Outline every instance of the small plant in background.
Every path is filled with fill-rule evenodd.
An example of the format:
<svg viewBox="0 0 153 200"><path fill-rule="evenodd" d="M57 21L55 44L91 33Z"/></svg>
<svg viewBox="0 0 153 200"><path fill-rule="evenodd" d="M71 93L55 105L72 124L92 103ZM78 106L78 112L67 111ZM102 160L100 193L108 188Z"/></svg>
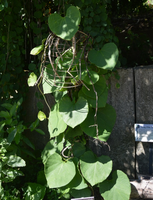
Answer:
<svg viewBox="0 0 153 200"><path fill-rule="evenodd" d="M38 119L34 122L27 128L20 119L18 111L22 103L22 98L16 103L12 104L8 103L1 104L0 119L0 195L2 200L9 199L15 199L19 200L23 193L22 189L26 188L26 184L22 182L22 178L19 181L18 177L24 177L27 174L24 174L25 168L29 167L28 165L29 159L37 159L34 152L35 148L28 138L23 134L25 130L33 131L34 130L40 133L44 134L42 130L36 128L39 122ZM26 199L31 198L35 193L35 188L39 189L40 197L42 197L38 199L43 199L44 194L45 190L44 187L37 183L28 183L28 187L25 193ZM10 183L14 183L13 189ZM39 179L41 177L39 173ZM36 166L35 169L36 171Z"/></svg>
<svg viewBox="0 0 153 200"><path fill-rule="evenodd" d="M108 88L107 81L117 64L119 54L117 46L113 43L109 41L101 46L96 45L92 37L79 30L81 15L78 8L74 6L70 6L63 17L56 13L52 13L48 18L48 22L51 32L44 43L42 44L44 49L42 54L40 72L38 80L33 72L29 77L28 82L29 86L38 85L39 89L41 84L43 88L43 96L50 93L54 96L56 103L53 108L50 109L50 113L48 119L48 128L50 135L50 140L47 144L42 153L42 159L44 166L44 172L47 182L47 186L51 189L58 189L61 194L61 198L69 199L72 197L76 198L81 197L87 197L93 195L95 188L99 188L100 195L106 200L114 199L123 200L128 200L130 195L130 183L127 177L123 172L119 170L112 172L112 161L108 156L104 155L97 157L90 149L88 143L91 137L96 139L100 142L106 144L115 123L116 115L114 108L107 103ZM32 49L31 54L36 55L40 52L40 46ZM46 115L40 111L38 115L40 120L46 119ZM48 107L51 103L47 102ZM103 18L107 18L104 14Z"/></svg>

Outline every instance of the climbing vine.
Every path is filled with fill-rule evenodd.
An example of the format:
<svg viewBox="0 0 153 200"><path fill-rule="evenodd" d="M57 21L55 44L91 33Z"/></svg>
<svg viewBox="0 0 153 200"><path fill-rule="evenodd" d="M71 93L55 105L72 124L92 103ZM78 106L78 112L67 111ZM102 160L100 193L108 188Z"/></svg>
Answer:
<svg viewBox="0 0 153 200"><path fill-rule="evenodd" d="M116 115L114 108L107 103L108 88L107 79L114 69L118 62L119 51L115 43L113 43L113 38L109 37L109 40L103 37L103 31L99 32L98 22L102 24L103 29L106 22L107 16L104 4L96 9L97 15L91 15L92 11L91 0L86 4L83 0L78 2L84 3L89 10L84 12L91 17L91 29L87 30L85 19L84 17L83 22L84 30L79 31L79 24L81 28L81 14L78 7L66 4L67 9L66 12L60 12L51 13L48 18L48 23L50 30L48 37L42 40L42 44L30 51L32 55L42 54L41 58L40 73L38 77L33 73L30 74L28 81L29 86L37 85L43 96L51 93L54 97L56 102L54 106L50 109L50 103L45 100L50 110L49 118L41 110L38 114L38 119L43 120L48 119L48 128L50 136L50 140L47 144L42 153L42 159L44 166L44 172L49 188L58 188L64 197L70 199L71 196L75 198L82 197L86 197L94 195L94 188L98 186L101 196L106 200L114 199L123 200L128 200L130 195L130 184L126 175L119 170L112 172L112 161L108 156L104 155L97 157L90 149L88 142L91 138L95 138L101 142L106 144L115 123ZM92 29L92 24L96 24L98 30ZM41 84L43 89L41 91Z"/></svg>

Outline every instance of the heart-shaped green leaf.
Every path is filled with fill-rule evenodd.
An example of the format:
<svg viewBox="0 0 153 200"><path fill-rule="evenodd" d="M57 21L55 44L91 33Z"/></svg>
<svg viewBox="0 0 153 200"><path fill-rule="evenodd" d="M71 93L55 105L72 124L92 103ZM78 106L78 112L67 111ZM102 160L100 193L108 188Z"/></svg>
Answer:
<svg viewBox="0 0 153 200"><path fill-rule="evenodd" d="M55 13L50 15L48 19L48 22L50 30L58 36L63 39L67 40L71 40L72 38L75 34L77 32L79 23L80 23L81 17L79 10L75 7L74 6L70 6L67 10L66 15L65 17L61 17L59 14Z"/></svg>
<svg viewBox="0 0 153 200"><path fill-rule="evenodd" d="M82 157L81 156L80 165L81 171L85 179L93 186L103 181L108 177L112 170L112 160L107 156L101 155L103 156L98 157L90 151L86 151Z"/></svg>
<svg viewBox="0 0 153 200"><path fill-rule="evenodd" d="M67 185L74 177L76 173L75 166L73 162L71 161L63 161L61 156L59 154L55 153L49 157L45 163L44 168L44 170L47 181L49 188L58 188Z"/></svg>
<svg viewBox="0 0 153 200"><path fill-rule="evenodd" d="M67 127L67 125L63 120L59 112L59 104L57 103L52 109L49 115L48 129L50 134L50 138L57 136L61 133L64 132Z"/></svg>
<svg viewBox="0 0 153 200"><path fill-rule="evenodd" d="M105 200L111 200L109 199L118 200L128 200L130 199L131 187L129 180L126 174L119 170L115 171L114 171L112 175L112 179L110 180L105 180L104 182L100 183L100 192L102 196Z"/></svg>
<svg viewBox="0 0 153 200"><path fill-rule="evenodd" d="M114 108L110 105L106 104L107 105L103 108L99 108L97 114L98 133L98 138L103 141L107 141L110 135L116 120L116 113ZM92 137L97 137L96 127L92 125L96 124L95 123L94 118L95 111L94 109L90 109L87 117L84 122L80 125L83 131L88 135Z"/></svg>
<svg viewBox="0 0 153 200"><path fill-rule="evenodd" d="M117 46L113 43L108 43L104 45L101 50L97 51L93 49L89 52L88 58L90 62L96 65L97 67L105 69L111 70L115 67L118 60L119 52Z"/></svg>
<svg viewBox="0 0 153 200"><path fill-rule="evenodd" d="M88 112L88 105L87 100L82 97L79 97L77 101L78 102L72 102L68 96L64 96L60 102L59 103L59 111L63 119L66 124L73 128L80 124L86 119Z"/></svg>

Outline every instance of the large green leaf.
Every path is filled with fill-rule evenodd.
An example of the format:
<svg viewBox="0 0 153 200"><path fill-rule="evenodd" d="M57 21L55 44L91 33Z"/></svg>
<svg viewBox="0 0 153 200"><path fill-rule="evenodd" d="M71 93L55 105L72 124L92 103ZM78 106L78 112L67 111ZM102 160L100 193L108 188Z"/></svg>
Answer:
<svg viewBox="0 0 153 200"><path fill-rule="evenodd" d="M67 125L63 120L59 112L59 105L58 103L56 104L55 105L51 111L49 115L48 128L50 134L50 138L57 136L61 133L64 132L67 127Z"/></svg>
<svg viewBox="0 0 153 200"><path fill-rule="evenodd" d="M106 105L104 108L99 108L97 114L98 133L98 138L103 141L107 141L110 135L116 120L116 114L115 110L111 105L107 104ZM94 109L90 109L87 118L85 120L81 125L82 130L88 135L92 137L97 137L96 127L92 125L96 124L95 123L94 117L95 111Z"/></svg>
<svg viewBox="0 0 153 200"><path fill-rule="evenodd" d="M74 177L76 173L75 166L73 162L71 161L63 161L61 156L59 154L55 153L49 157L46 162L44 166L44 170L47 181L49 188L56 188L64 186L68 184Z"/></svg>
<svg viewBox="0 0 153 200"><path fill-rule="evenodd" d="M63 39L67 40L71 40L73 36L74 36L78 29L78 26L80 22L81 16L79 11L76 7L72 6L70 6L67 10L66 15L65 17L61 17L59 14L55 13L50 15L48 19L48 22L50 30L58 36L62 38Z"/></svg>
<svg viewBox="0 0 153 200"><path fill-rule="evenodd" d="M57 71L59 72L54 71L51 65L52 64L50 64L45 67L43 75L43 79L42 83L44 94L48 94L53 92L58 91L63 87L65 79L66 74L67 73L62 70L63 71Z"/></svg>
<svg viewBox="0 0 153 200"><path fill-rule="evenodd" d="M90 62L96 65L97 67L105 69L111 70L115 67L118 60L119 52L117 46L113 43L108 43L104 45L101 50L97 51L93 49L90 51L88 57Z"/></svg>
<svg viewBox="0 0 153 200"><path fill-rule="evenodd" d="M100 192L102 196L105 200L111 200L109 199L118 200L128 200L130 199L131 187L129 180L126 174L119 170L115 171L114 171L112 175L112 179L110 180L105 180L104 182L100 183Z"/></svg>
<svg viewBox="0 0 153 200"><path fill-rule="evenodd" d="M73 128L80 124L86 119L88 112L88 105L87 100L82 97L79 97L77 101L78 102L72 102L68 96L64 96L60 102L59 105L59 110L61 115L63 119L66 124Z"/></svg>
<svg viewBox="0 0 153 200"><path fill-rule="evenodd" d="M103 181L108 177L112 170L112 163L111 159L107 156L103 156L98 157L90 151L86 151L81 158L80 163L80 168L83 175L86 180L93 186Z"/></svg>

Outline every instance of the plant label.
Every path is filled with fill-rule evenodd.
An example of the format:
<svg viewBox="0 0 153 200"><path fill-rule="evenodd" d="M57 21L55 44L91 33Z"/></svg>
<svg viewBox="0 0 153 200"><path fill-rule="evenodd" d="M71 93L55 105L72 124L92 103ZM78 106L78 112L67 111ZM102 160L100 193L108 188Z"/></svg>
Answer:
<svg viewBox="0 0 153 200"><path fill-rule="evenodd" d="M136 124L134 125L135 131L135 141L148 142L153 142L153 124Z"/></svg>

